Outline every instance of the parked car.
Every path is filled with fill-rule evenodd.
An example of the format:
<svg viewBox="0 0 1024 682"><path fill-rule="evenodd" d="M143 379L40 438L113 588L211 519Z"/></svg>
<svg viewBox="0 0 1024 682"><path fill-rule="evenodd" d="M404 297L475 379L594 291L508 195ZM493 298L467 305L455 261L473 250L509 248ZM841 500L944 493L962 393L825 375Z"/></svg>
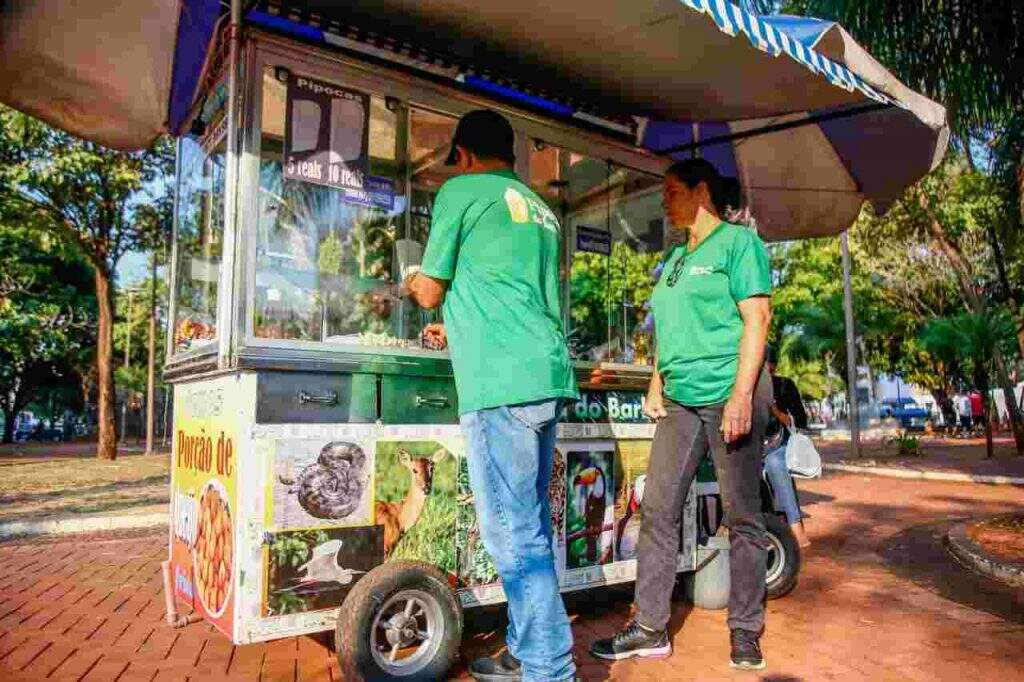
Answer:
<svg viewBox="0 0 1024 682"><path fill-rule="evenodd" d="M898 421L902 428L911 431L923 431L931 416L928 410L918 405L914 399L909 397L884 399L879 408L880 417L885 418L890 417Z"/></svg>
<svg viewBox="0 0 1024 682"><path fill-rule="evenodd" d="M25 425L16 431L14 437L15 442L39 441L42 442L60 442L64 440L64 434L62 428L46 427L42 427Z"/></svg>

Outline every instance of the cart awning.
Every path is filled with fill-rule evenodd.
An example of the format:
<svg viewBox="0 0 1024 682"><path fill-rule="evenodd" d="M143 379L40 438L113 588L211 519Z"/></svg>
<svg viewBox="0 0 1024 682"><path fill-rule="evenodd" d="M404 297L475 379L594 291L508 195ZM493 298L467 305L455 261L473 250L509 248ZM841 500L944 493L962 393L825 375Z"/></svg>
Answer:
<svg viewBox="0 0 1024 682"><path fill-rule="evenodd" d="M643 122L637 143L663 153L720 155L741 177L767 236L774 238L834 233L848 226L866 198L883 210L909 185L938 164L949 140L944 108L904 86L835 23L799 17L761 17L724 0L519 0L513 3L466 0L375 0L350 4L327 0L245 1L248 22L307 41L382 56L451 80L458 87L484 89L494 96L516 95L520 104L543 103L553 116ZM143 149L161 132L178 132L191 107L216 24L226 9L220 0L19 0L0 11L0 100L78 135L118 149ZM697 152L711 137L721 144Z"/></svg>
<svg viewBox="0 0 1024 682"><path fill-rule="evenodd" d="M220 0L17 0L0 4L0 101L74 134L115 149L134 150L148 147L157 136L168 130L169 115L182 119L190 106L217 17L221 12Z"/></svg>

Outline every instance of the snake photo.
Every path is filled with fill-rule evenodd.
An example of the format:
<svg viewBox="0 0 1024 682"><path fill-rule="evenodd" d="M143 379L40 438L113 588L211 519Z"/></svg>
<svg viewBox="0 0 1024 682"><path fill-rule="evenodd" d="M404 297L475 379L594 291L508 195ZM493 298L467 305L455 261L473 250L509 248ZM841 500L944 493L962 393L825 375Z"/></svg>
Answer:
<svg viewBox="0 0 1024 682"><path fill-rule="evenodd" d="M292 486L291 492L295 493L302 508L313 517L324 519L339 519L347 516L357 509L362 498L366 477L365 471L366 455L358 445L349 442L335 441L323 446L316 462L305 467L293 481L281 481Z"/></svg>

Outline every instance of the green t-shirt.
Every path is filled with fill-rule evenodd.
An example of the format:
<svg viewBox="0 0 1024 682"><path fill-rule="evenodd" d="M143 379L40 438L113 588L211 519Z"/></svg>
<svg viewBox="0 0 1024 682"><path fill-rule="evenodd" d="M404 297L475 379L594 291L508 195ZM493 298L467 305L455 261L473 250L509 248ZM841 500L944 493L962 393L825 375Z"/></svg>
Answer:
<svg viewBox="0 0 1024 682"><path fill-rule="evenodd" d="M652 297L658 357L658 370L664 380L666 396L679 403L690 406L715 405L728 399L735 382L743 324L737 305L740 300L770 293L770 276L767 252L761 240L751 229L723 222L690 253L685 244L676 246L668 255Z"/></svg>
<svg viewBox="0 0 1024 682"><path fill-rule="evenodd" d="M444 183L434 202L430 233L421 268L423 274L451 282L442 308L459 399L459 413L552 398L578 398L562 321L559 280L560 226L554 214L511 170L461 175Z"/></svg>

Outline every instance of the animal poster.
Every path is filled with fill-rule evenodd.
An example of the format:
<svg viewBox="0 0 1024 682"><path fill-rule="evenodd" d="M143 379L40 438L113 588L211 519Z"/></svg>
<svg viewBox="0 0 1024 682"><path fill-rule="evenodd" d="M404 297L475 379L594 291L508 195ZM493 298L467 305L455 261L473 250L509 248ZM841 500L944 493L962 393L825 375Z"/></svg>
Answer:
<svg viewBox="0 0 1024 682"><path fill-rule="evenodd" d="M289 439L276 442L270 525L276 529L291 529L367 525L372 523L372 481L373 465L367 449L363 443L352 440Z"/></svg>
<svg viewBox="0 0 1024 682"><path fill-rule="evenodd" d="M353 585L365 574L383 561L383 531L378 525L358 528L310 529L268 534L266 547L267 557L267 570L264 615L275 616L339 607Z"/></svg>
<svg viewBox="0 0 1024 682"><path fill-rule="evenodd" d="M614 555L616 561L636 559L641 516L640 509L652 442L648 440L622 440L617 442L616 479L619 483L615 504L615 540Z"/></svg>
<svg viewBox="0 0 1024 682"><path fill-rule="evenodd" d="M614 444L607 445L567 448L566 457L566 493L567 499L565 519L566 548L567 552L566 562L567 570L610 563L613 559L614 527Z"/></svg>
<svg viewBox="0 0 1024 682"><path fill-rule="evenodd" d="M375 498L374 513L375 524L383 528L384 550L386 559L408 559L425 561L436 566L444 573L454 576L456 572L455 541L457 512L456 471L456 457L440 442L429 440L378 440L376 444L374 479Z"/></svg>
<svg viewBox="0 0 1024 682"><path fill-rule="evenodd" d="M467 587L490 584L498 580L497 571L489 554L483 545L469 477L467 457L460 457L458 463L457 494L457 525L456 542L458 565L457 571L460 585Z"/></svg>
<svg viewBox="0 0 1024 682"><path fill-rule="evenodd" d="M551 513L552 543L556 572L560 581L566 569L566 547L565 524L566 500L566 476L565 471L566 465L565 456L561 450L556 448L554 455L552 470L548 494Z"/></svg>

